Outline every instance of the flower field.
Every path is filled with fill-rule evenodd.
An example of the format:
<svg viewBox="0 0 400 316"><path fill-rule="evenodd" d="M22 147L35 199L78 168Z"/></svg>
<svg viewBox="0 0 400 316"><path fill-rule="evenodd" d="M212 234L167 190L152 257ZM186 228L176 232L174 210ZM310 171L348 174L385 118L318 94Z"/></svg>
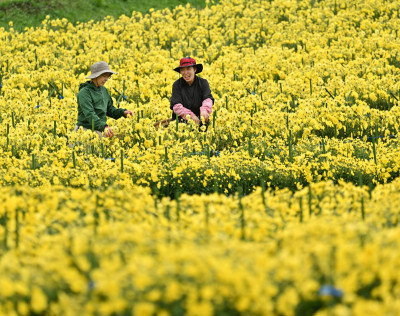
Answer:
<svg viewBox="0 0 400 316"><path fill-rule="evenodd" d="M399 315L400 307L399 247L400 163L399 125L400 71L400 1L289 0L221 0L202 9L184 6L152 12L73 25L66 20L44 20L40 28L27 28L22 32L0 28L0 315L341 315ZM195 124L172 124L166 128L155 129L152 123L170 117L169 99L177 73L172 70L183 56L192 56L205 67L201 76L208 80L215 102L208 130L200 132ZM119 73L106 83L116 105L134 112L133 118L107 121L117 136L101 139L91 131L73 132L77 116L76 93L90 71L90 65L102 59Z"/></svg>

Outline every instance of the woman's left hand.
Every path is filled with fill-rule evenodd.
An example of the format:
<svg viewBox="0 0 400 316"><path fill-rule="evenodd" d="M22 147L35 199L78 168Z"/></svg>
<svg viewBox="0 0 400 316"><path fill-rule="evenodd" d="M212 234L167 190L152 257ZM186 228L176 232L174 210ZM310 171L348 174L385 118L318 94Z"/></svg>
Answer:
<svg viewBox="0 0 400 316"><path fill-rule="evenodd" d="M127 117L128 117L129 114L132 118L133 116L133 115L132 111L126 110L124 112L124 116Z"/></svg>
<svg viewBox="0 0 400 316"><path fill-rule="evenodd" d="M202 116L206 122L207 121L209 120L210 114L206 111L200 111L200 116Z"/></svg>

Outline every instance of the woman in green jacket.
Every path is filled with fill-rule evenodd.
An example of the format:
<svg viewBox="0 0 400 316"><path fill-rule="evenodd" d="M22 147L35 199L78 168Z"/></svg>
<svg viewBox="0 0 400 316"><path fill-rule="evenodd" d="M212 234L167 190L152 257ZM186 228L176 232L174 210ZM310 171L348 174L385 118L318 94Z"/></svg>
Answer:
<svg viewBox="0 0 400 316"><path fill-rule="evenodd" d="M91 75L86 78L91 79L91 80L81 84L79 88L79 92L77 96L78 108L78 114L77 123L74 130L77 131L81 126L84 130L93 128L101 138L103 132L106 137L111 137L115 135L112 130L107 124L107 116L118 120L122 116L126 117L129 115L133 116L132 112L128 110L115 108L111 97L104 85L111 76L112 74L116 74L116 72L112 71L107 63L103 61L99 61L91 66Z"/></svg>

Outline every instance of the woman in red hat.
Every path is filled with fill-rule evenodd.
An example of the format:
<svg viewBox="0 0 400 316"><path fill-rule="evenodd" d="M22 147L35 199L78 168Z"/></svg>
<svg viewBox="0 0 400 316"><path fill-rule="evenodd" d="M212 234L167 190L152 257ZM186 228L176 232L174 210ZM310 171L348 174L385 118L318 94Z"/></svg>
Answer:
<svg viewBox="0 0 400 316"><path fill-rule="evenodd" d="M188 57L180 59L180 66L174 69L181 74L181 78L175 81L173 85L170 103L170 107L173 111L172 120L175 120L178 115L179 122L186 121L187 117L188 116L198 124L202 125L201 119L203 118L207 126L214 102L214 99L212 95L208 81L195 75L203 71L203 65L196 63L195 59Z"/></svg>

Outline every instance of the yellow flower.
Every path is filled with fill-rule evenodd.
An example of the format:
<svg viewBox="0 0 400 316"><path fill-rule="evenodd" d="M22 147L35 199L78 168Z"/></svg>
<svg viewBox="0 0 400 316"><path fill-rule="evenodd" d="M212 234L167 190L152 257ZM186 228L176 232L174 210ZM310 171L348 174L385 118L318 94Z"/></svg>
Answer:
<svg viewBox="0 0 400 316"><path fill-rule="evenodd" d="M214 175L215 174L213 170L212 169L208 169L203 173L208 177L210 177Z"/></svg>
<svg viewBox="0 0 400 316"><path fill-rule="evenodd" d="M20 302L22 301L18 302L17 311L18 309L18 315L23 315L21 316L29 315L30 310L29 309L29 305L25 302Z"/></svg>
<svg viewBox="0 0 400 316"><path fill-rule="evenodd" d="M42 289L36 286L35 285L32 289L31 300L30 304L33 311L38 314L42 313L46 310L47 306L47 298Z"/></svg>
<svg viewBox="0 0 400 316"><path fill-rule="evenodd" d="M190 303L187 307L187 315L194 316L210 316L214 315L214 310L213 306L210 302L206 301L201 301L203 302Z"/></svg>
<svg viewBox="0 0 400 316"><path fill-rule="evenodd" d="M154 315L155 311L156 311L156 307L154 304L147 302L139 302L134 304L133 313L133 315L137 315L150 316Z"/></svg>
<svg viewBox="0 0 400 316"><path fill-rule="evenodd" d="M151 147L153 145L153 141L151 140L146 139L144 143L144 146L147 148Z"/></svg>
<svg viewBox="0 0 400 316"><path fill-rule="evenodd" d="M15 291L13 283L8 277L4 276L2 277L0 277L0 293L2 297L8 298L13 296Z"/></svg>

